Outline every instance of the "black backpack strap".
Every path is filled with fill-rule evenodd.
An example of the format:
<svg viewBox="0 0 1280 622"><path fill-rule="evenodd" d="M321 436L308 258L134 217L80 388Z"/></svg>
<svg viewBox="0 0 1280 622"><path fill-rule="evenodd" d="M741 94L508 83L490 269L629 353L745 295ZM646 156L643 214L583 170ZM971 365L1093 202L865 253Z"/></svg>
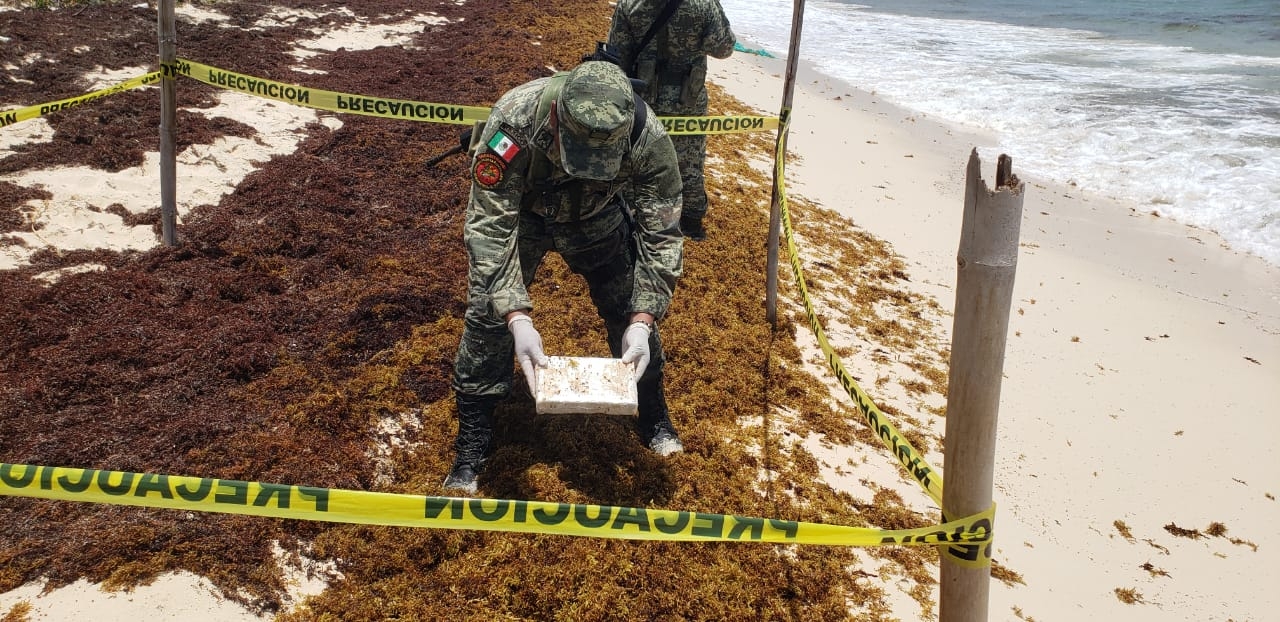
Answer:
<svg viewBox="0 0 1280 622"><path fill-rule="evenodd" d="M630 143L632 148L635 147L640 137L647 122L648 108L646 104L639 94L633 91L635 110L633 124L630 135Z"/></svg>
<svg viewBox="0 0 1280 622"><path fill-rule="evenodd" d="M657 33L670 19L683 0L668 0L662 11L642 38L640 43L635 51L635 58L638 58L640 54L646 47ZM633 60L633 66L629 69L628 73L634 75L635 69Z"/></svg>

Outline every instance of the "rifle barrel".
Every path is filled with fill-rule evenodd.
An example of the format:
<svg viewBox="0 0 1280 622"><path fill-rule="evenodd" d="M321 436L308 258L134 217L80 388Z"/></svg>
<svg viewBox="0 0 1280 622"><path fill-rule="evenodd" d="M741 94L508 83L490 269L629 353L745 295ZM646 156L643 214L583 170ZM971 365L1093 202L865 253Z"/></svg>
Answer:
<svg viewBox="0 0 1280 622"><path fill-rule="evenodd" d="M424 167L431 168L446 158L463 151L464 147L460 145L453 147L446 151L438 155L431 158L424 163Z"/></svg>

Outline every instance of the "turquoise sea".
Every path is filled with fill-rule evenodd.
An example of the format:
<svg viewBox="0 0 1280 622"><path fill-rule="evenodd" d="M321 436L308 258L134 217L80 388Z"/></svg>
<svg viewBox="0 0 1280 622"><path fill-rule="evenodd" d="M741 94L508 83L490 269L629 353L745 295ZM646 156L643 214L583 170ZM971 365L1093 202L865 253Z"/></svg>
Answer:
<svg viewBox="0 0 1280 622"><path fill-rule="evenodd" d="M942 120L992 132L1000 144L978 146L1010 154L1018 172L1078 186L1108 196L1134 201L1142 209L1220 233L1234 247L1280 266L1280 0L1187 1L1183 0L1013 0L994 4L957 0L842 1L808 0L800 56L823 73L900 105ZM744 46L786 57L793 5L790 0L721 0Z"/></svg>

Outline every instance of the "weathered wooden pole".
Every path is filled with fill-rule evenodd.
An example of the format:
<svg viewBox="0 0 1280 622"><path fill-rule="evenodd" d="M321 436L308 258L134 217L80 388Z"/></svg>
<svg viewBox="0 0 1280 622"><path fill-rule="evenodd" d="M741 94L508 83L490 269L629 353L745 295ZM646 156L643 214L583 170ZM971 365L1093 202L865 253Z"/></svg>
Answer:
<svg viewBox="0 0 1280 622"><path fill-rule="evenodd" d="M957 258L958 272L952 341L945 436L943 515L948 520L972 515L991 508L997 421L1004 357L1018 251L1024 186L1011 172L1011 160L1003 154L998 158L996 191L990 191L981 176L981 164L975 148L968 162L961 237ZM941 547L939 622L980 622L988 619L991 542L981 547L959 546Z"/></svg>
<svg viewBox="0 0 1280 622"><path fill-rule="evenodd" d="M770 224L767 253L766 314L768 322L776 327L777 286L781 220L781 210L780 201L784 180L778 174L778 169L775 165L770 215ZM780 122L775 152L780 159L786 155L777 149L785 146L792 105L799 55L804 9L804 0L794 0L789 52L787 56L787 66L782 103L779 114Z"/></svg>
<svg viewBox="0 0 1280 622"><path fill-rule="evenodd" d="M159 57L162 73L160 82L161 94L160 151L160 181L162 241L167 246L177 246L176 225L176 78L176 73L172 70L176 57L176 24L174 0L159 0L157 27L159 43Z"/></svg>

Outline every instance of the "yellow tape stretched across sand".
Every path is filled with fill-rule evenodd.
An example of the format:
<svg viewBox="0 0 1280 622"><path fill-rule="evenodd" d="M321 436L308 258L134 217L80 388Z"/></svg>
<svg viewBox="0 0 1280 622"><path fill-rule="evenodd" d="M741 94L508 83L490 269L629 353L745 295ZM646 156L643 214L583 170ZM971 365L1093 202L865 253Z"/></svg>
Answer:
<svg viewBox="0 0 1280 622"><path fill-rule="evenodd" d="M111 95L142 86L146 86L158 83L161 77L161 72L157 71L138 76L109 87L82 95L74 97L38 105L0 111L0 128L58 111L77 106Z"/></svg>
<svg viewBox="0 0 1280 622"><path fill-rule="evenodd" d="M75 97L39 105L0 111L0 128L88 102L133 88L154 84L163 76L167 78L182 75L210 85L311 108L385 118L464 125L470 125L488 118L491 108L375 97L310 88L232 72L185 59L177 59L173 65L162 65L161 70L136 77L108 88ZM659 117L669 135L725 134L775 130L778 126L778 117L742 115L725 116Z"/></svg>
<svg viewBox="0 0 1280 622"><path fill-rule="evenodd" d="M178 59L172 71L210 85L313 108L385 118L465 125L470 125L488 118L491 108L384 98L322 90L278 82L233 72L184 59ZM711 134L724 134L774 130L778 127L778 118L772 117L739 115L733 116L659 117L668 133L674 135Z"/></svg>
<svg viewBox="0 0 1280 622"><path fill-rule="evenodd" d="M795 280L802 299L807 318L829 366L842 386L855 403L870 427L897 458L902 465L939 507L943 506L943 481L941 476L895 427L845 369L840 359L829 342L818 318L808 291L796 245L784 187L785 171L786 133L790 120L790 110L784 110L781 116L783 123L775 155L775 177L779 180L777 193L780 209L782 227ZM958 562L967 565L985 566L990 564L992 552L991 543L989 539L984 545L953 545L944 548L944 552ZM990 522L987 527L994 527L994 505L988 510Z"/></svg>
<svg viewBox="0 0 1280 622"><path fill-rule="evenodd" d="M490 108L383 98L330 91L289 84L233 72L184 59L177 59L171 69L166 67L165 74L183 75L210 85L306 107L332 111L406 120L468 125L487 119Z"/></svg>
<svg viewBox="0 0 1280 622"><path fill-rule="evenodd" d="M884 530L709 513L597 505L511 500L440 497L348 490L145 473L0 463L0 495L249 515L278 518L395 526L518 532L640 540L746 542L851 546L870 546L884 544L929 545L985 542L991 538L990 511L932 527L903 530Z"/></svg>

